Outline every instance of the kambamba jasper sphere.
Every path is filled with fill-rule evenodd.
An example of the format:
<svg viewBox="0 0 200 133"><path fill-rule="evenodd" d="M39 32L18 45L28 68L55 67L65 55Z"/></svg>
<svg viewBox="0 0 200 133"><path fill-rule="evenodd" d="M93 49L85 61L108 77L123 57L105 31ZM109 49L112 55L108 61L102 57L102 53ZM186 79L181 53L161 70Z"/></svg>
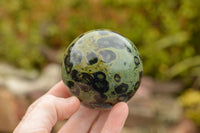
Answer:
<svg viewBox="0 0 200 133"><path fill-rule="evenodd" d="M133 96L139 87L141 80L142 73L143 69L142 64L138 51L135 46L130 40L119 34L108 30L95 30L83 34L74 40L69 46L66 50L65 53L62 65L62 78L66 86L68 86L70 94L76 96L80 99L81 103L88 107L97 109L101 109L110 108L117 103L122 101L126 102Z"/></svg>

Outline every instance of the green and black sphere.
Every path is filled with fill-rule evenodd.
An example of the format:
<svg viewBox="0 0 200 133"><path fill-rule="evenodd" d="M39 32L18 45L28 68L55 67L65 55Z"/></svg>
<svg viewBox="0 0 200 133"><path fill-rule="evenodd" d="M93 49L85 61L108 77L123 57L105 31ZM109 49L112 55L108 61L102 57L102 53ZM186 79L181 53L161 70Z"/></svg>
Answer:
<svg viewBox="0 0 200 133"><path fill-rule="evenodd" d="M135 46L130 40L119 34L108 30L95 30L83 34L75 39L69 46L66 50L65 53L62 65L62 78L66 86L68 86L70 94L77 96L84 105L91 108L99 109L106 108L110 108L117 103L122 101L126 102L133 96L139 87L141 80L142 73L143 69L142 64L138 51Z"/></svg>

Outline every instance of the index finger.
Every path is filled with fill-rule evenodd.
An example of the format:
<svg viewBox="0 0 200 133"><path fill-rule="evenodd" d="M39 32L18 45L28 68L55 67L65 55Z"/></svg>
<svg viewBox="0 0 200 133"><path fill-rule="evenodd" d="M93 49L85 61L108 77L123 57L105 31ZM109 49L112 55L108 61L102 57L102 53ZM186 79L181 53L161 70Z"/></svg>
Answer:
<svg viewBox="0 0 200 133"><path fill-rule="evenodd" d="M70 95L67 90L67 88L63 82L64 81L61 81L59 82L50 89L46 94L55 95L53 96L59 97L66 98L70 96Z"/></svg>

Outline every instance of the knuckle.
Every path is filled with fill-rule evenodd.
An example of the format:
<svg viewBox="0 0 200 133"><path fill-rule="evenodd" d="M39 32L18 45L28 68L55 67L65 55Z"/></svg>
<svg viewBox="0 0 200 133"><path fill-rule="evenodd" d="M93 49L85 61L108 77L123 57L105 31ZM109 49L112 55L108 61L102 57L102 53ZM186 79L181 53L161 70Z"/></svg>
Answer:
<svg viewBox="0 0 200 133"><path fill-rule="evenodd" d="M52 95L45 95L43 96L36 101L28 107L27 112L28 113L29 113L36 108L48 108L54 106L53 104L54 104L55 97Z"/></svg>
<svg viewBox="0 0 200 133"><path fill-rule="evenodd" d="M46 95L42 97L41 98L39 102L38 101L38 106L43 106L44 107L49 106L47 107L52 106L53 106L55 100L55 96L51 95Z"/></svg>
<svg viewBox="0 0 200 133"><path fill-rule="evenodd" d="M42 96L40 100L45 101L51 101L55 99L55 96L47 94L48 95L44 95L43 98Z"/></svg>

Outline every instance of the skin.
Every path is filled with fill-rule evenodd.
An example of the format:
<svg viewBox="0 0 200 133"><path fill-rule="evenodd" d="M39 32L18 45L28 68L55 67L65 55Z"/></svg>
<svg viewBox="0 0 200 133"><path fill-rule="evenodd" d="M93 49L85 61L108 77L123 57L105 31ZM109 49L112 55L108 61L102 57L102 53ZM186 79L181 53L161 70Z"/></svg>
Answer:
<svg viewBox="0 0 200 133"><path fill-rule="evenodd" d="M64 133L68 132L73 133L89 133L87 132L94 133L120 133L124 125L126 119L128 115L128 107L126 103L122 102L115 105L111 110L103 111L96 110L88 108L84 106L80 105L80 101L76 97L72 96L70 97L66 87L62 81L51 88L48 92L33 103L28 109L25 115L14 131L14 133L50 133L53 127L57 121L61 120L68 119L68 120L59 131L59 133Z"/></svg>

